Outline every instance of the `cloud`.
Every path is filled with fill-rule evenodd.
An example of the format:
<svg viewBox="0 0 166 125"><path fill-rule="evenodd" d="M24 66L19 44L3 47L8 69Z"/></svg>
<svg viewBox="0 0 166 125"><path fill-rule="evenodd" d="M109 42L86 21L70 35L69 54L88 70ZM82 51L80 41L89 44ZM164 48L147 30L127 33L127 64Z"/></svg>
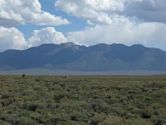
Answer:
<svg viewBox="0 0 166 125"><path fill-rule="evenodd" d="M67 42L67 40L65 36L60 32L56 31L55 28L51 27L46 27L48 28L44 28L40 30L35 30L32 35L29 39L29 46L38 46L42 44L47 44L52 43L57 44Z"/></svg>
<svg viewBox="0 0 166 125"><path fill-rule="evenodd" d="M166 23L166 0L137 0L130 2L129 1L129 0L127 1L129 2L127 2L123 11L122 14L130 17L136 17L144 21L153 22L159 22Z"/></svg>
<svg viewBox="0 0 166 125"><path fill-rule="evenodd" d="M112 23L112 19L115 15L111 12L118 11L124 10L123 9L124 7L123 0L78 0L57 0L55 4L56 7L58 7L65 12L74 16L88 20L98 23L103 23L108 24Z"/></svg>
<svg viewBox="0 0 166 125"><path fill-rule="evenodd" d="M107 24L111 24L117 21L117 17L118 17L118 21L122 21L126 18L130 19L131 20L136 20L152 22L161 22L166 23L166 0L78 0L80 1L74 0L57 0L55 4L56 7L67 13L77 17L82 18L89 21L97 23Z"/></svg>
<svg viewBox="0 0 166 125"><path fill-rule="evenodd" d="M53 25L55 26L60 25L67 24L69 23L68 20L62 18L58 16L53 15L41 9L41 5L38 0L15 0L17 1L11 0L0 0L0 25L3 26L12 26L16 24L20 24L29 23L40 25Z"/></svg>
<svg viewBox="0 0 166 125"><path fill-rule="evenodd" d="M69 14L77 17L86 20L88 24L85 30L72 32L68 32L67 39L62 33L57 31L52 27L47 27L39 30L35 30L32 35L29 39L25 40L24 36L18 29L14 28L4 28L7 27L11 27L17 24L22 24L29 23L39 25L50 25L55 26L59 25L68 24L68 20L58 16L53 15L41 9L41 5L38 0L16 0L18 1L10 0L0 0L0 51L8 49L23 49L28 47L37 46L46 43L55 43L57 44L65 42L74 42L79 44L90 45L96 44L101 42L110 44L113 43L121 43L129 45L136 44L142 44L148 46L157 47L161 48L166 49L165 45L166 37L165 33L166 31L166 0L56 0L55 7L57 7L61 10Z"/></svg>
<svg viewBox="0 0 166 125"><path fill-rule="evenodd" d="M24 36L18 29L14 28L12 28L0 27L0 52L10 49L22 50L27 49L31 47L35 47L40 45L43 44L49 44L51 43L58 44L62 43L67 42L67 38L63 35L63 33L56 31L55 28L51 27L44 28L39 30L35 30L30 38L26 40L24 37Z"/></svg>
<svg viewBox="0 0 166 125"><path fill-rule="evenodd" d="M109 43L107 44L116 43L121 43L129 45L136 44L142 44L148 46L157 47L161 48L166 49L165 44L166 38L165 34L166 30L166 0L78 0L80 1L72 0L58 0L54 3L56 7L69 14L77 17L86 20L89 25L84 30L80 31L70 32L67 37L69 41L75 42L80 44L91 45L99 43Z"/></svg>
<svg viewBox="0 0 166 125"><path fill-rule="evenodd" d="M120 43L128 45L138 44L142 44L146 46L152 47L156 47L164 49L166 49L166 34L165 36L166 29L166 25L161 23L144 23L138 24L130 22L125 22L127 23L120 23L112 25L97 25L93 27L88 27L84 30L81 31L73 32L68 33L68 40L79 44L88 45L92 45L100 43L105 43L109 44L116 43Z"/></svg>
<svg viewBox="0 0 166 125"><path fill-rule="evenodd" d="M10 28L0 27L0 50L1 52L6 50L9 49L25 49L27 47L27 43L25 39L24 40L24 35L19 31L15 28Z"/></svg>

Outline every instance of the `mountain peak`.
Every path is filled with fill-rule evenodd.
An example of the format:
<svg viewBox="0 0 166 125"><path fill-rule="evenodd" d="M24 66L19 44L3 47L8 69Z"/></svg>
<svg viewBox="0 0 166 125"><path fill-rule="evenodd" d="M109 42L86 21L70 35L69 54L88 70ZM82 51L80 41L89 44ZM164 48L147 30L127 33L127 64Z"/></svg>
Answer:
<svg viewBox="0 0 166 125"><path fill-rule="evenodd" d="M128 46L121 44L114 44L110 45L104 44L98 44L93 46L89 46L89 47L77 45L71 42L68 43L63 43L59 45L57 44L48 44L37 47L34 47L27 50L19 51L11 51L7 53L5 52L0 53L0 69L4 69L4 67L12 67L12 69L27 69L40 68L44 68L49 65L56 70L62 70L75 71L73 70L82 71L101 71L124 70L161 70L166 70L166 51L159 51L158 49L148 48L138 44L132 46Z"/></svg>
<svg viewBox="0 0 166 125"><path fill-rule="evenodd" d="M109 46L114 47L129 47L123 44L118 43L114 43Z"/></svg>
<svg viewBox="0 0 166 125"><path fill-rule="evenodd" d="M67 47L79 46L72 42L65 42L67 43L63 43L59 44Z"/></svg>
<svg viewBox="0 0 166 125"><path fill-rule="evenodd" d="M67 43L63 43L59 44L61 45L65 48L71 48L77 50L78 50L80 46L72 42L65 42Z"/></svg>
<svg viewBox="0 0 166 125"><path fill-rule="evenodd" d="M147 48L141 44L135 44L130 47L139 48Z"/></svg>

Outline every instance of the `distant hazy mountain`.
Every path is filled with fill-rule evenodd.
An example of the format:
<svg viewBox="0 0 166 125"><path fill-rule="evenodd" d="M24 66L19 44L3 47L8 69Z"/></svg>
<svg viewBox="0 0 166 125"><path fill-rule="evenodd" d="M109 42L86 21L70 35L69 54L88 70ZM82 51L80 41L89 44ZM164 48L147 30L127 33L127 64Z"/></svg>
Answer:
<svg viewBox="0 0 166 125"><path fill-rule="evenodd" d="M121 44L111 44L113 45L100 44L88 47L76 45L72 43L67 43L59 45L51 44L47 44L21 51L15 50L10 50L0 53L0 70L11 70L22 69L45 68L58 70L77 71L117 71L124 71L122 70L129 71L137 70L160 71L166 71L166 52L158 49L151 48L147 48L141 45L126 46Z"/></svg>

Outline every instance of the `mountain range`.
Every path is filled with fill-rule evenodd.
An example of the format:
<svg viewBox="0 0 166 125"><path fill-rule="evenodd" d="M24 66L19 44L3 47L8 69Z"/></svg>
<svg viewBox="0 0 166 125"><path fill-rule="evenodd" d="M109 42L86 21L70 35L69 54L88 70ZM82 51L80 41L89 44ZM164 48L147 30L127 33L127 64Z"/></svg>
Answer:
<svg viewBox="0 0 166 125"><path fill-rule="evenodd" d="M156 71L166 71L166 51L158 49L152 48L148 48L138 44L138 45L127 46L122 44L114 44L110 45L104 44L99 44L87 47L88 46L83 46L72 43L65 43L61 44L44 44L37 47L33 47L26 50L9 50L0 53L0 71L10 70L31 69L39 68L43 68L55 70L78 71L94 72L115 71L133 71L137 70Z"/></svg>

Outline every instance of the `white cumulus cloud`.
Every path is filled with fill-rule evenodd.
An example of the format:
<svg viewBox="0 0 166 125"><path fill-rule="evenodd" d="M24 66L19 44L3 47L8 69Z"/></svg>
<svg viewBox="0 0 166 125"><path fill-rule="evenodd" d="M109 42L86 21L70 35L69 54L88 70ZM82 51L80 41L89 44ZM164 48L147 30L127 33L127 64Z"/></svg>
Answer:
<svg viewBox="0 0 166 125"><path fill-rule="evenodd" d="M31 47L35 47L44 44L58 44L62 43L67 42L67 38L63 35L63 33L56 31L54 27L48 27L38 30L34 30L32 36L28 39L26 40L23 34L17 29L13 27L13 28L0 27L0 52L10 49L22 50L27 49Z"/></svg>
<svg viewBox="0 0 166 125"><path fill-rule="evenodd" d="M58 0L55 2L55 6L67 13L76 17L86 20L89 25L84 30L80 31L70 32L67 37L69 41L75 42L80 44L91 45L99 43L109 43L107 44L116 43L121 43L130 45L135 44L142 44L148 46L157 47L161 48L166 49L166 38L165 34L166 30L166 0L78 0Z"/></svg>
<svg viewBox="0 0 166 125"><path fill-rule="evenodd" d="M126 23L122 23L111 25L97 25L93 27L89 27L84 30L81 31L71 32L68 34L68 40L79 44L88 45L92 45L102 43L110 44L115 43L120 43L128 45L138 44L142 44L146 46L152 47L156 47L160 48L165 49L166 43L166 34L165 36L166 29L166 25L161 23L145 23L137 24L130 22Z"/></svg>
<svg viewBox="0 0 166 125"><path fill-rule="evenodd" d="M67 40L65 36L64 37L63 33L56 31L55 28L51 27L46 27L48 28L44 28L39 30L35 30L32 35L29 39L29 46L38 46L42 44L47 44L51 43L58 44L62 43L67 42Z"/></svg>
<svg viewBox="0 0 166 125"><path fill-rule="evenodd" d="M10 28L0 27L0 51L4 51L8 49L23 49L27 48L27 43L24 37L24 36L20 31L15 28Z"/></svg>
<svg viewBox="0 0 166 125"><path fill-rule="evenodd" d="M20 24L29 23L40 25L52 25L56 26L58 25L67 24L69 23L68 20L65 19L58 16L53 15L41 9L41 5L39 1L37 0L0 0L0 25L3 26L12 26L16 24Z"/></svg>
<svg viewBox="0 0 166 125"><path fill-rule="evenodd" d="M114 18L115 14L111 12L117 11L118 12L123 10L124 8L124 0L57 0L55 4L55 6L67 13L77 17L92 21L98 23L104 23L108 24L112 23L112 18Z"/></svg>
<svg viewBox="0 0 166 125"><path fill-rule="evenodd" d="M54 5L63 11L74 16L88 20L98 23L109 24L114 23L114 20L115 22L118 16L119 20L120 21L121 21L121 17L123 22L124 18L134 19L137 18L137 20L153 22L162 22L166 23L166 0L78 0L57 0Z"/></svg>

